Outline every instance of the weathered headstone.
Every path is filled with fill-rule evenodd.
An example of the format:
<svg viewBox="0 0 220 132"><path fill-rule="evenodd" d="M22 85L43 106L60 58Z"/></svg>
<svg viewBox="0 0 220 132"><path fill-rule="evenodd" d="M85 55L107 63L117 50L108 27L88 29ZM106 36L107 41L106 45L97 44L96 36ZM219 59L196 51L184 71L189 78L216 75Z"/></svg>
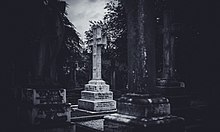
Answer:
<svg viewBox="0 0 220 132"><path fill-rule="evenodd" d="M93 61L92 80L90 80L88 84L85 85L85 90L81 92L81 99L78 100L78 108L84 110L86 110L94 112L99 112L116 110L116 102L117 101L113 100L113 92L109 91L109 85L106 84L105 81L102 80L101 73L101 51L102 45L105 45L106 43L106 36L103 35L101 30L102 30L100 26L96 25L95 24L92 28L93 34L93 39L90 44L92 47L93 53L92 51Z"/></svg>
<svg viewBox="0 0 220 132"><path fill-rule="evenodd" d="M66 101L66 91L60 84L58 80L58 63L59 57L58 55L61 49L63 43L64 37L64 31L63 20L61 16L60 18L60 13L64 13L66 8L66 2L57 0L48 0L46 5L52 9L50 10L43 10L38 14L42 24L36 25L42 32L39 32L36 34L35 30L29 30L34 33L32 33L30 40L31 45L28 54L30 57L27 61L28 82L23 90L22 106L20 106L21 112L21 120L24 120L24 122L27 126L27 124L36 126L40 125L69 124L70 122L70 115L71 111L70 106ZM40 11L40 6L44 3L39 3L35 11L38 12ZM59 8L61 12L53 12Z"/></svg>
<svg viewBox="0 0 220 132"><path fill-rule="evenodd" d="M47 125L59 124L63 124L70 123L71 114L71 110L70 105L66 103L66 90L64 89L25 89L23 92L23 100L24 104L23 104L25 115L23 118L24 120L26 115L26 120L25 122L31 125L44 125L49 124Z"/></svg>
<svg viewBox="0 0 220 132"><path fill-rule="evenodd" d="M128 1L124 0L123 3L124 3L127 15L127 28L128 56L128 88L130 93L127 93L117 100L117 107L118 113L113 114L105 116L104 129L106 132L110 132L114 131L119 132L129 132L138 130L143 132L146 131L156 132L163 131L176 131L183 132L183 118L177 117L171 115L170 107L170 103L168 99L157 94L156 79L155 54L155 41L154 4L154 0L144 0Z"/></svg>

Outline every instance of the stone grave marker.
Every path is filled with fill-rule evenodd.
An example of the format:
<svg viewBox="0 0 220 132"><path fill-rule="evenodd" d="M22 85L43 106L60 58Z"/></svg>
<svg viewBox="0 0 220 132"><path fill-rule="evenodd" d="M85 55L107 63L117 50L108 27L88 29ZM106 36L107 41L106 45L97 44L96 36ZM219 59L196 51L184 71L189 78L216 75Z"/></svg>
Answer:
<svg viewBox="0 0 220 132"><path fill-rule="evenodd" d="M33 126L34 126L41 125L39 126L46 125L67 124L71 123L70 122L71 114L71 110L70 106L71 105L66 102L66 90L64 89L34 89L28 88L23 90L23 107L22 109L25 114L26 115L22 115L25 120L26 118L25 122Z"/></svg>
<svg viewBox="0 0 220 132"><path fill-rule="evenodd" d="M88 84L85 85L85 90L81 92L81 99L78 100L78 107L80 111L80 109L89 111L94 112L113 111L117 110L116 109L116 102L117 101L113 100L113 92L109 91L109 85L105 83L101 76L101 51L102 45L106 45L106 35L105 37L102 33L102 29L100 26L96 25L95 24L92 28L93 34L93 39L90 43L89 45L92 46L93 65L92 70L92 80L90 80Z"/></svg>
<svg viewBox="0 0 220 132"><path fill-rule="evenodd" d="M172 17L172 12L169 10L165 10L163 14L163 27L162 31L163 35L163 58L162 77L157 79L157 86L160 88L169 87L173 87L184 88L185 86L184 82L180 82L176 79L176 75L175 58L175 34L178 30L177 31L178 27L173 24Z"/></svg>
<svg viewBox="0 0 220 132"><path fill-rule="evenodd" d="M184 118L184 112L187 107L189 107L189 100L186 89L185 88L185 83L178 80L177 77L175 63L175 37L178 32L181 32L179 28L182 26L178 25L175 25L173 19L173 11L168 9L163 12L163 27L162 31L163 35L163 65L162 70L163 68L162 74L160 78L157 78L156 86L160 91L161 94L169 99L171 104L172 113L179 116L183 116Z"/></svg>
<svg viewBox="0 0 220 132"><path fill-rule="evenodd" d="M128 63L128 89L130 93L121 96L117 101L117 113L111 114L104 117L104 132L132 132L134 131L145 132L149 131L150 132L174 131L183 132L184 130L183 118L172 115L170 107L170 103L168 99L160 95L156 86L156 77L155 54L155 25L154 21L155 17L155 5L154 0L140 0L132 1L122 0L125 7L127 22L127 27Z"/></svg>

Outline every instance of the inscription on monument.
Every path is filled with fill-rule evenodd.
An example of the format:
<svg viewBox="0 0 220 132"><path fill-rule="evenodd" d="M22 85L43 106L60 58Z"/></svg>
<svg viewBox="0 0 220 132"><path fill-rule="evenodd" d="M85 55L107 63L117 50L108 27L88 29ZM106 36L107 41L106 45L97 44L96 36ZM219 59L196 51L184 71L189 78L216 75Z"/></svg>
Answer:
<svg viewBox="0 0 220 132"><path fill-rule="evenodd" d="M113 98L113 93L109 91L110 92L94 92L86 91L82 91L81 95L82 99L93 100L112 100Z"/></svg>
<svg viewBox="0 0 220 132"><path fill-rule="evenodd" d="M24 92L24 97L26 97L27 102L28 102L35 105L40 104L61 104L66 103L66 91L65 89L61 89L57 90L56 89L52 90L42 89L26 89Z"/></svg>
<svg viewBox="0 0 220 132"><path fill-rule="evenodd" d="M109 85L105 84L100 85L92 84L86 84L85 86L85 90L90 91L102 92L106 92L109 91Z"/></svg>
<svg viewBox="0 0 220 132"><path fill-rule="evenodd" d="M97 101L93 101L81 99L79 99L78 107L81 109L83 109L95 111L102 111L111 110L115 110L116 108L116 101L114 100L107 100Z"/></svg>
<svg viewBox="0 0 220 132"><path fill-rule="evenodd" d="M93 47L93 73L92 80L90 80L88 84L85 85L85 90L81 92L81 99L78 100L78 108L81 109L93 111L103 111L116 110L116 101L113 100L113 92L109 91L109 85L106 84L101 78L101 45L105 45L106 43L106 36L103 36L101 31L101 27L97 25L96 25L92 27L93 33L93 39L90 45L94 46Z"/></svg>

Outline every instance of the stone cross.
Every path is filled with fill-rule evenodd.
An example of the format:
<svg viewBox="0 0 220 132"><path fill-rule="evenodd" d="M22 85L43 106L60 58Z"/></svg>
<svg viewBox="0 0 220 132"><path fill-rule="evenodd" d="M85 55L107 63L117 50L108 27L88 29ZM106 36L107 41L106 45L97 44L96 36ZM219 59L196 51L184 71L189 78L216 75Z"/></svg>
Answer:
<svg viewBox="0 0 220 132"><path fill-rule="evenodd" d="M85 84L85 90L81 91L81 99L78 100L78 109L85 110L85 112L96 114L103 114L103 112L108 113L116 112L116 102L117 101L113 100L113 92L109 91L109 85L105 83L105 82L101 77L101 51L102 45L105 45L106 43L106 37L102 32L102 28L98 25L94 25L92 28L93 36L93 38L90 42L89 40L89 45L92 46L93 54L92 52L93 60L93 73L92 80L90 80L88 84Z"/></svg>
<svg viewBox="0 0 220 132"><path fill-rule="evenodd" d="M92 79L93 80L100 80L102 79L101 74L101 49L102 45L106 45L107 43L106 38L107 37L102 34L102 28L98 25L94 25L92 28L93 35L93 39L89 41L89 45L92 46L92 50L93 62Z"/></svg>

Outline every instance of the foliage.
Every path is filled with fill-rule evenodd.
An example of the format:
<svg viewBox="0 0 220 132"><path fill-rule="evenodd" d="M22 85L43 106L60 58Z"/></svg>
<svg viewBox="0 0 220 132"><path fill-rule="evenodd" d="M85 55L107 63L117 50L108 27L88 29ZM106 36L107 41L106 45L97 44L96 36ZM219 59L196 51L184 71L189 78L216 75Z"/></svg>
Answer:
<svg viewBox="0 0 220 132"><path fill-rule="evenodd" d="M118 86L116 81L116 85L119 87L125 87L127 79L126 78L127 72L126 74L127 62L127 49L126 40L127 42L126 35L127 31L126 18L124 8L121 2L117 0L113 0L113 1L108 2L105 7L107 11L103 19L104 20L94 21L90 21L90 28L95 24L97 24L103 27L103 31L107 36L107 45L105 46L105 50L102 51L103 56L102 60L103 64L103 74L103 78L107 81L112 81L112 76L113 72L116 72L116 78L122 78L119 76L124 76L122 77L124 81L119 82ZM91 28L86 32L85 31L87 43L93 37ZM123 85L124 86L119 86L119 85Z"/></svg>
<svg viewBox="0 0 220 132"><path fill-rule="evenodd" d="M89 57L87 53L82 47L83 43L81 39L79 38L79 34L76 30L74 26L68 19L66 15L68 14L66 13L63 17L64 25L65 29L64 36L64 45L65 45L64 49L65 55L64 59L65 61L62 67L63 71L65 75L66 80L70 81L69 82L69 83L73 83L71 79L73 75L72 71L73 72L77 72L77 79L79 75L81 79L80 80L76 80L81 84L84 84L88 79L87 75L88 71L87 71L88 69ZM80 81L82 82L79 82Z"/></svg>

